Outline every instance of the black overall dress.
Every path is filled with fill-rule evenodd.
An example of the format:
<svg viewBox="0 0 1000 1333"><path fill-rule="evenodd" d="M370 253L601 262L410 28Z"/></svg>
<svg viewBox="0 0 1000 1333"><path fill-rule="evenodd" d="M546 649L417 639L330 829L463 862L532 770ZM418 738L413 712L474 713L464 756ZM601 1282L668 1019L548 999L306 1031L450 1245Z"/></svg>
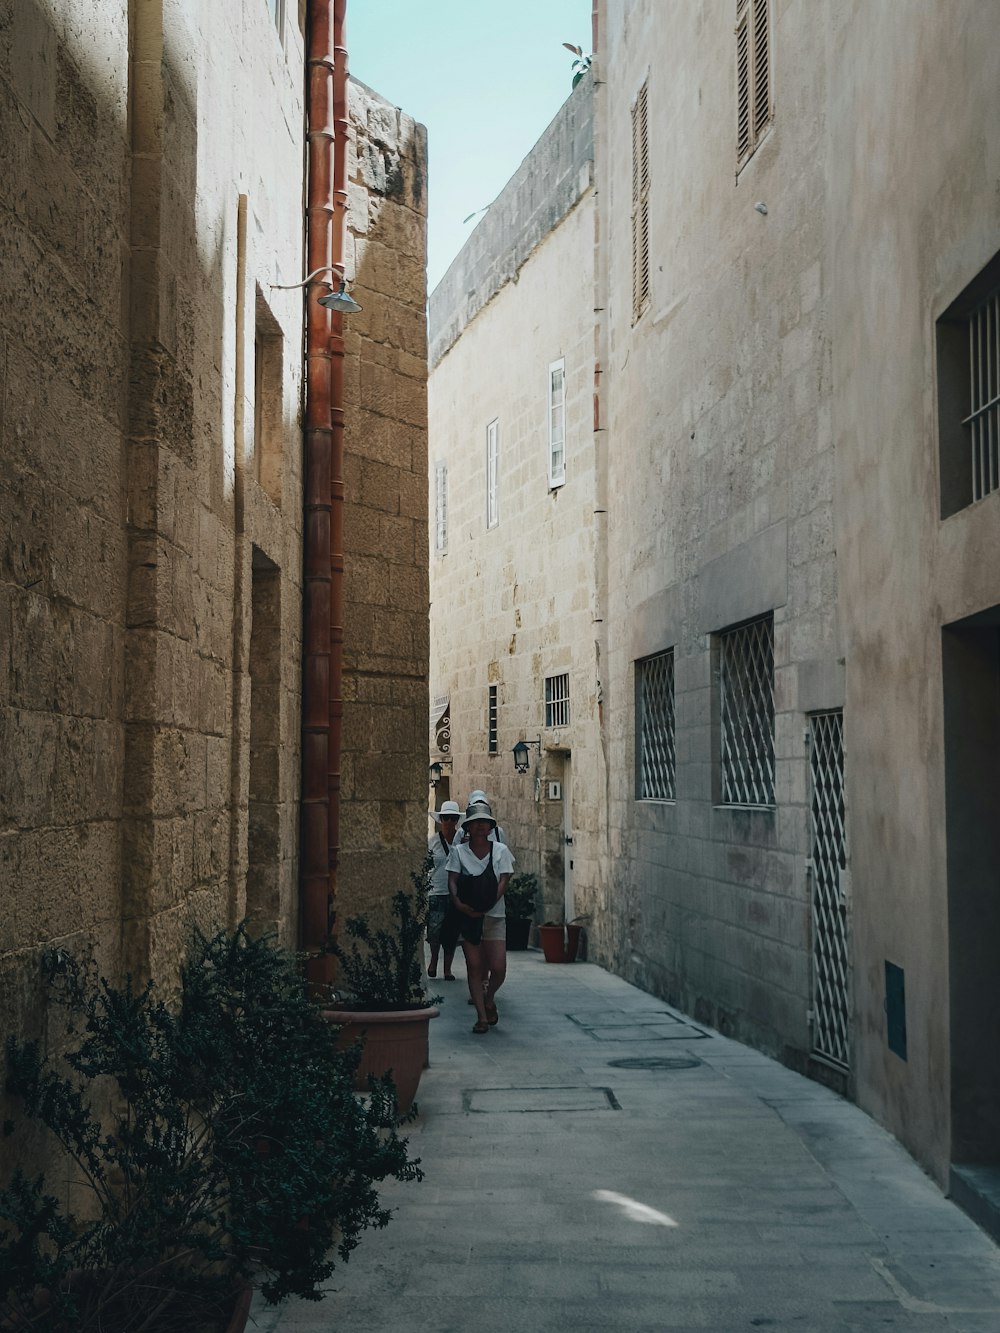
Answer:
<svg viewBox="0 0 1000 1333"><path fill-rule="evenodd" d="M498 897L498 881L493 862L495 843L490 843L489 861L483 871L475 875L462 871L458 877L458 897L461 902L479 912L485 912L495 905ZM442 942L447 948L454 948L460 937L470 943L478 945L482 942L483 917L470 917L460 912L450 900L441 934Z"/></svg>

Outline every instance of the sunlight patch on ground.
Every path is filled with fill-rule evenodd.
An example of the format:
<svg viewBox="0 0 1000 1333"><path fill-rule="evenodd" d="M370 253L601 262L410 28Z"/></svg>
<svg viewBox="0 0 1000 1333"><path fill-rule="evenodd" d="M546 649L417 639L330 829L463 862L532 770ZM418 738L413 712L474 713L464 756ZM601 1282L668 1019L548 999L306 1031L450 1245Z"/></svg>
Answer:
<svg viewBox="0 0 1000 1333"><path fill-rule="evenodd" d="M667 1227L675 1227L679 1224L668 1215L629 1197L609 1190L596 1190L593 1194L594 1199L616 1205L628 1219L636 1222Z"/></svg>

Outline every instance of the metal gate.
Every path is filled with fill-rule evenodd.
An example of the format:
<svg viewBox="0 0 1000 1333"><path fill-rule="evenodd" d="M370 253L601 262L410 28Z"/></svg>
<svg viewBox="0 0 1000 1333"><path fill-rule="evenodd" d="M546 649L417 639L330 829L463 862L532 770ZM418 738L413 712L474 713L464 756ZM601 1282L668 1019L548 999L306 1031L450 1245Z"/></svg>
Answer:
<svg viewBox="0 0 1000 1333"><path fill-rule="evenodd" d="M813 948L813 1054L846 1070L850 1062L850 981L846 860L843 721L842 710L810 715L811 807L812 856L811 861Z"/></svg>

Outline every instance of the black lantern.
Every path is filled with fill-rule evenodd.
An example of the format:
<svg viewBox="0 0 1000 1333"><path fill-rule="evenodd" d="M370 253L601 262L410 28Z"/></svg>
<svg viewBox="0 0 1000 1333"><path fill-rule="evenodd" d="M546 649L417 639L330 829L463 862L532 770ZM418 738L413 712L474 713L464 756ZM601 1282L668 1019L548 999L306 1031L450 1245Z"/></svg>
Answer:
<svg viewBox="0 0 1000 1333"><path fill-rule="evenodd" d="M527 741L522 740L516 743L512 751L514 760L515 770L522 774L527 773L529 769L529 746L536 746L540 755L541 745L540 737L535 741Z"/></svg>
<svg viewBox="0 0 1000 1333"><path fill-rule="evenodd" d="M435 789L442 776L443 769L440 762L435 761L430 763L429 768L429 772L430 786Z"/></svg>

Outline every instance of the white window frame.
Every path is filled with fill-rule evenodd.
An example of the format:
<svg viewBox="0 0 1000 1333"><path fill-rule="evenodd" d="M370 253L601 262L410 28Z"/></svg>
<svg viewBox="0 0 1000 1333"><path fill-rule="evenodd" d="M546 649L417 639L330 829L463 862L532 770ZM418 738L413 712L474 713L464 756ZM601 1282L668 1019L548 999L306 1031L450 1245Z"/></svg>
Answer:
<svg viewBox="0 0 1000 1333"><path fill-rule="evenodd" d="M443 555L447 553L448 545L448 467L446 462L440 461L435 464L435 550L438 555Z"/></svg>
<svg viewBox="0 0 1000 1333"><path fill-rule="evenodd" d="M490 529L497 527L499 522L498 485L499 423L499 418L495 418L487 425L486 452L486 527Z"/></svg>
<svg viewBox="0 0 1000 1333"><path fill-rule="evenodd" d="M570 726L570 677L568 671L545 677L544 685L545 701L545 729L559 729Z"/></svg>
<svg viewBox="0 0 1000 1333"><path fill-rule="evenodd" d="M548 484L550 489L561 487L566 482L566 407L565 358L560 358L549 364L547 385L548 449ZM554 387L556 375L559 375L558 403ZM557 436L556 425L557 419L559 432Z"/></svg>

